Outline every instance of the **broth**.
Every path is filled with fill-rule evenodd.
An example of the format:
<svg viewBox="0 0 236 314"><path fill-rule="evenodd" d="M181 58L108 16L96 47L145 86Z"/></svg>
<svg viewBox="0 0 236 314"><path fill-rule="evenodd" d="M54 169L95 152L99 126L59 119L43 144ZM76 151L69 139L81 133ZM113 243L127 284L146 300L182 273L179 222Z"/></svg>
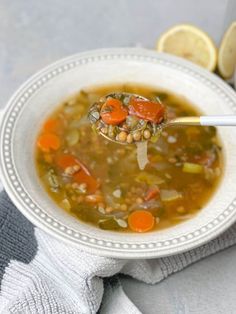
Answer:
<svg viewBox="0 0 236 314"><path fill-rule="evenodd" d="M36 166L38 174L45 189L52 199L69 213L78 219L102 229L124 232L142 232L166 228L184 221L192 217L204 206L214 193L220 179L223 168L222 159L222 151L218 137L216 128L191 126L166 128L157 142L153 139L148 144L148 156L149 162L143 171L138 168L135 145L121 145L110 142L98 134L92 129L87 118L88 108L102 96L112 92L126 92L139 94L151 100L160 99L166 107L168 117L200 115L198 111L184 98L165 91L160 91L150 87L132 84L112 85L83 90L58 106L43 125L38 136L36 151Z"/></svg>

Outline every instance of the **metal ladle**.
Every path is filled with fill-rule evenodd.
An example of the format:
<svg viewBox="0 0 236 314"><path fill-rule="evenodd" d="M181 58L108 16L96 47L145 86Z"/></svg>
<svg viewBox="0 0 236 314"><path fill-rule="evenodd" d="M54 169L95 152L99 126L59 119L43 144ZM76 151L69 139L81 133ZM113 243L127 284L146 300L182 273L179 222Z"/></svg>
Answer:
<svg viewBox="0 0 236 314"><path fill-rule="evenodd" d="M179 117L172 119L169 120L165 119L162 123L158 124L158 134L162 132L164 128L166 128L170 126L206 126L236 126L236 115L212 115L208 116L195 116ZM147 100L148 102L148 99L142 96L123 92L124 93L118 92L120 93L111 93L107 95L100 98L100 101L105 102L105 100L109 97L120 99L124 98L123 99L134 96L134 97L139 98L143 100ZM107 135L103 133L99 130L99 134L101 135L108 140L119 144L128 144L125 142L121 142L111 138ZM145 141L147 140L142 140Z"/></svg>

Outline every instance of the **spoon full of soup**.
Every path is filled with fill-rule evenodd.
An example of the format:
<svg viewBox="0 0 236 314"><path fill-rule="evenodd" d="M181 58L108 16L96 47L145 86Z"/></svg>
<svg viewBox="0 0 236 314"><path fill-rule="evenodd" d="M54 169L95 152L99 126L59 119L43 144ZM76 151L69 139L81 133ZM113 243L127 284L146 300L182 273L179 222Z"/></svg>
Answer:
<svg viewBox="0 0 236 314"><path fill-rule="evenodd" d="M157 97L157 101L152 101L142 96L123 92L111 93L100 98L98 102L94 103L90 108L88 115L89 120L96 131L108 140L121 144L131 144L133 143L137 145L137 151L139 166L142 170L148 162L147 155L147 142L149 141L156 142L165 128L173 126L187 126L191 125L206 126L236 126L236 116L232 115L224 116L198 116L178 117L168 120L165 106Z"/></svg>
<svg viewBox="0 0 236 314"><path fill-rule="evenodd" d="M171 126L184 126L188 125L211 126L236 126L236 116L232 115L220 116L197 116L179 117L172 119L167 119L166 110L165 105L160 100L152 101L139 95L121 92L123 93L112 93L100 98L98 102L94 103L90 108L88 116L93 127L104 137L109 140L121 144L128 144L141 142L151 140L156 140L160 135L164 128Z"/></svg>

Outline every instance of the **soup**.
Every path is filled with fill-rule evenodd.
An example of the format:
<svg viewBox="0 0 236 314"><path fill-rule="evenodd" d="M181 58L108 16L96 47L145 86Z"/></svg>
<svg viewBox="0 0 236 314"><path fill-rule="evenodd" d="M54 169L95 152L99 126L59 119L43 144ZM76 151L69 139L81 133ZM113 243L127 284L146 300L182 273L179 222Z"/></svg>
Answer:
<svg viewBox="0 0 236 314"><path fill-rule="evenodd" d="M113 143L99 135L95 128L91 127L87 117L90 106L102 96L114 92L126 92L139 94L153 101L161 100L165 106L167 118L173 118L177 116L189 116L201 114L186 99L168 92L160 91L150 87L129 84L125 85L113 85L82 90L59 106L44 123L37 138L36 153L36 165L38 174L44 187L49 195L59 206L78 219L102 229L123 232L145 232L169 227L191 218L206 204L213 194L219 182L223 168L222 161L222 151L215 127L186 126L181 128L173 127L166 128L159 138L154 136L148 143L148 163L142 171L138 166L135 145L121 145ZM114 132L112 124L108 132Z"/></svg>

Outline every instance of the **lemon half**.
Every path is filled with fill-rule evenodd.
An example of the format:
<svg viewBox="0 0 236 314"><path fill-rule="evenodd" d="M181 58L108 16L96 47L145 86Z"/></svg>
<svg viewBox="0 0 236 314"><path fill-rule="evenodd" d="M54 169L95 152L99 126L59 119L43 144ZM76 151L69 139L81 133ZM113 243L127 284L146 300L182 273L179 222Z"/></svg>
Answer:
<svg viewBox="0 0 236 314"><path fill-rule="evenodd" d="M157 50L161 52L165 52L179 56L189 60L211 71L214 71L217 61L217 50L212 40L206 33L194 26L186 24L180 24L182 25L177 25L171 28L161 35L160 39L158 41L156 46Z"/></svg>
<svg viewBox="0 0 236 314"><path fill-rule="evenodd" d="M223 78L227 79L232 77L235 69L236 63L236 21L234 22L233 22L224 35L219 49L218 64L218 69Z"/></svg>

